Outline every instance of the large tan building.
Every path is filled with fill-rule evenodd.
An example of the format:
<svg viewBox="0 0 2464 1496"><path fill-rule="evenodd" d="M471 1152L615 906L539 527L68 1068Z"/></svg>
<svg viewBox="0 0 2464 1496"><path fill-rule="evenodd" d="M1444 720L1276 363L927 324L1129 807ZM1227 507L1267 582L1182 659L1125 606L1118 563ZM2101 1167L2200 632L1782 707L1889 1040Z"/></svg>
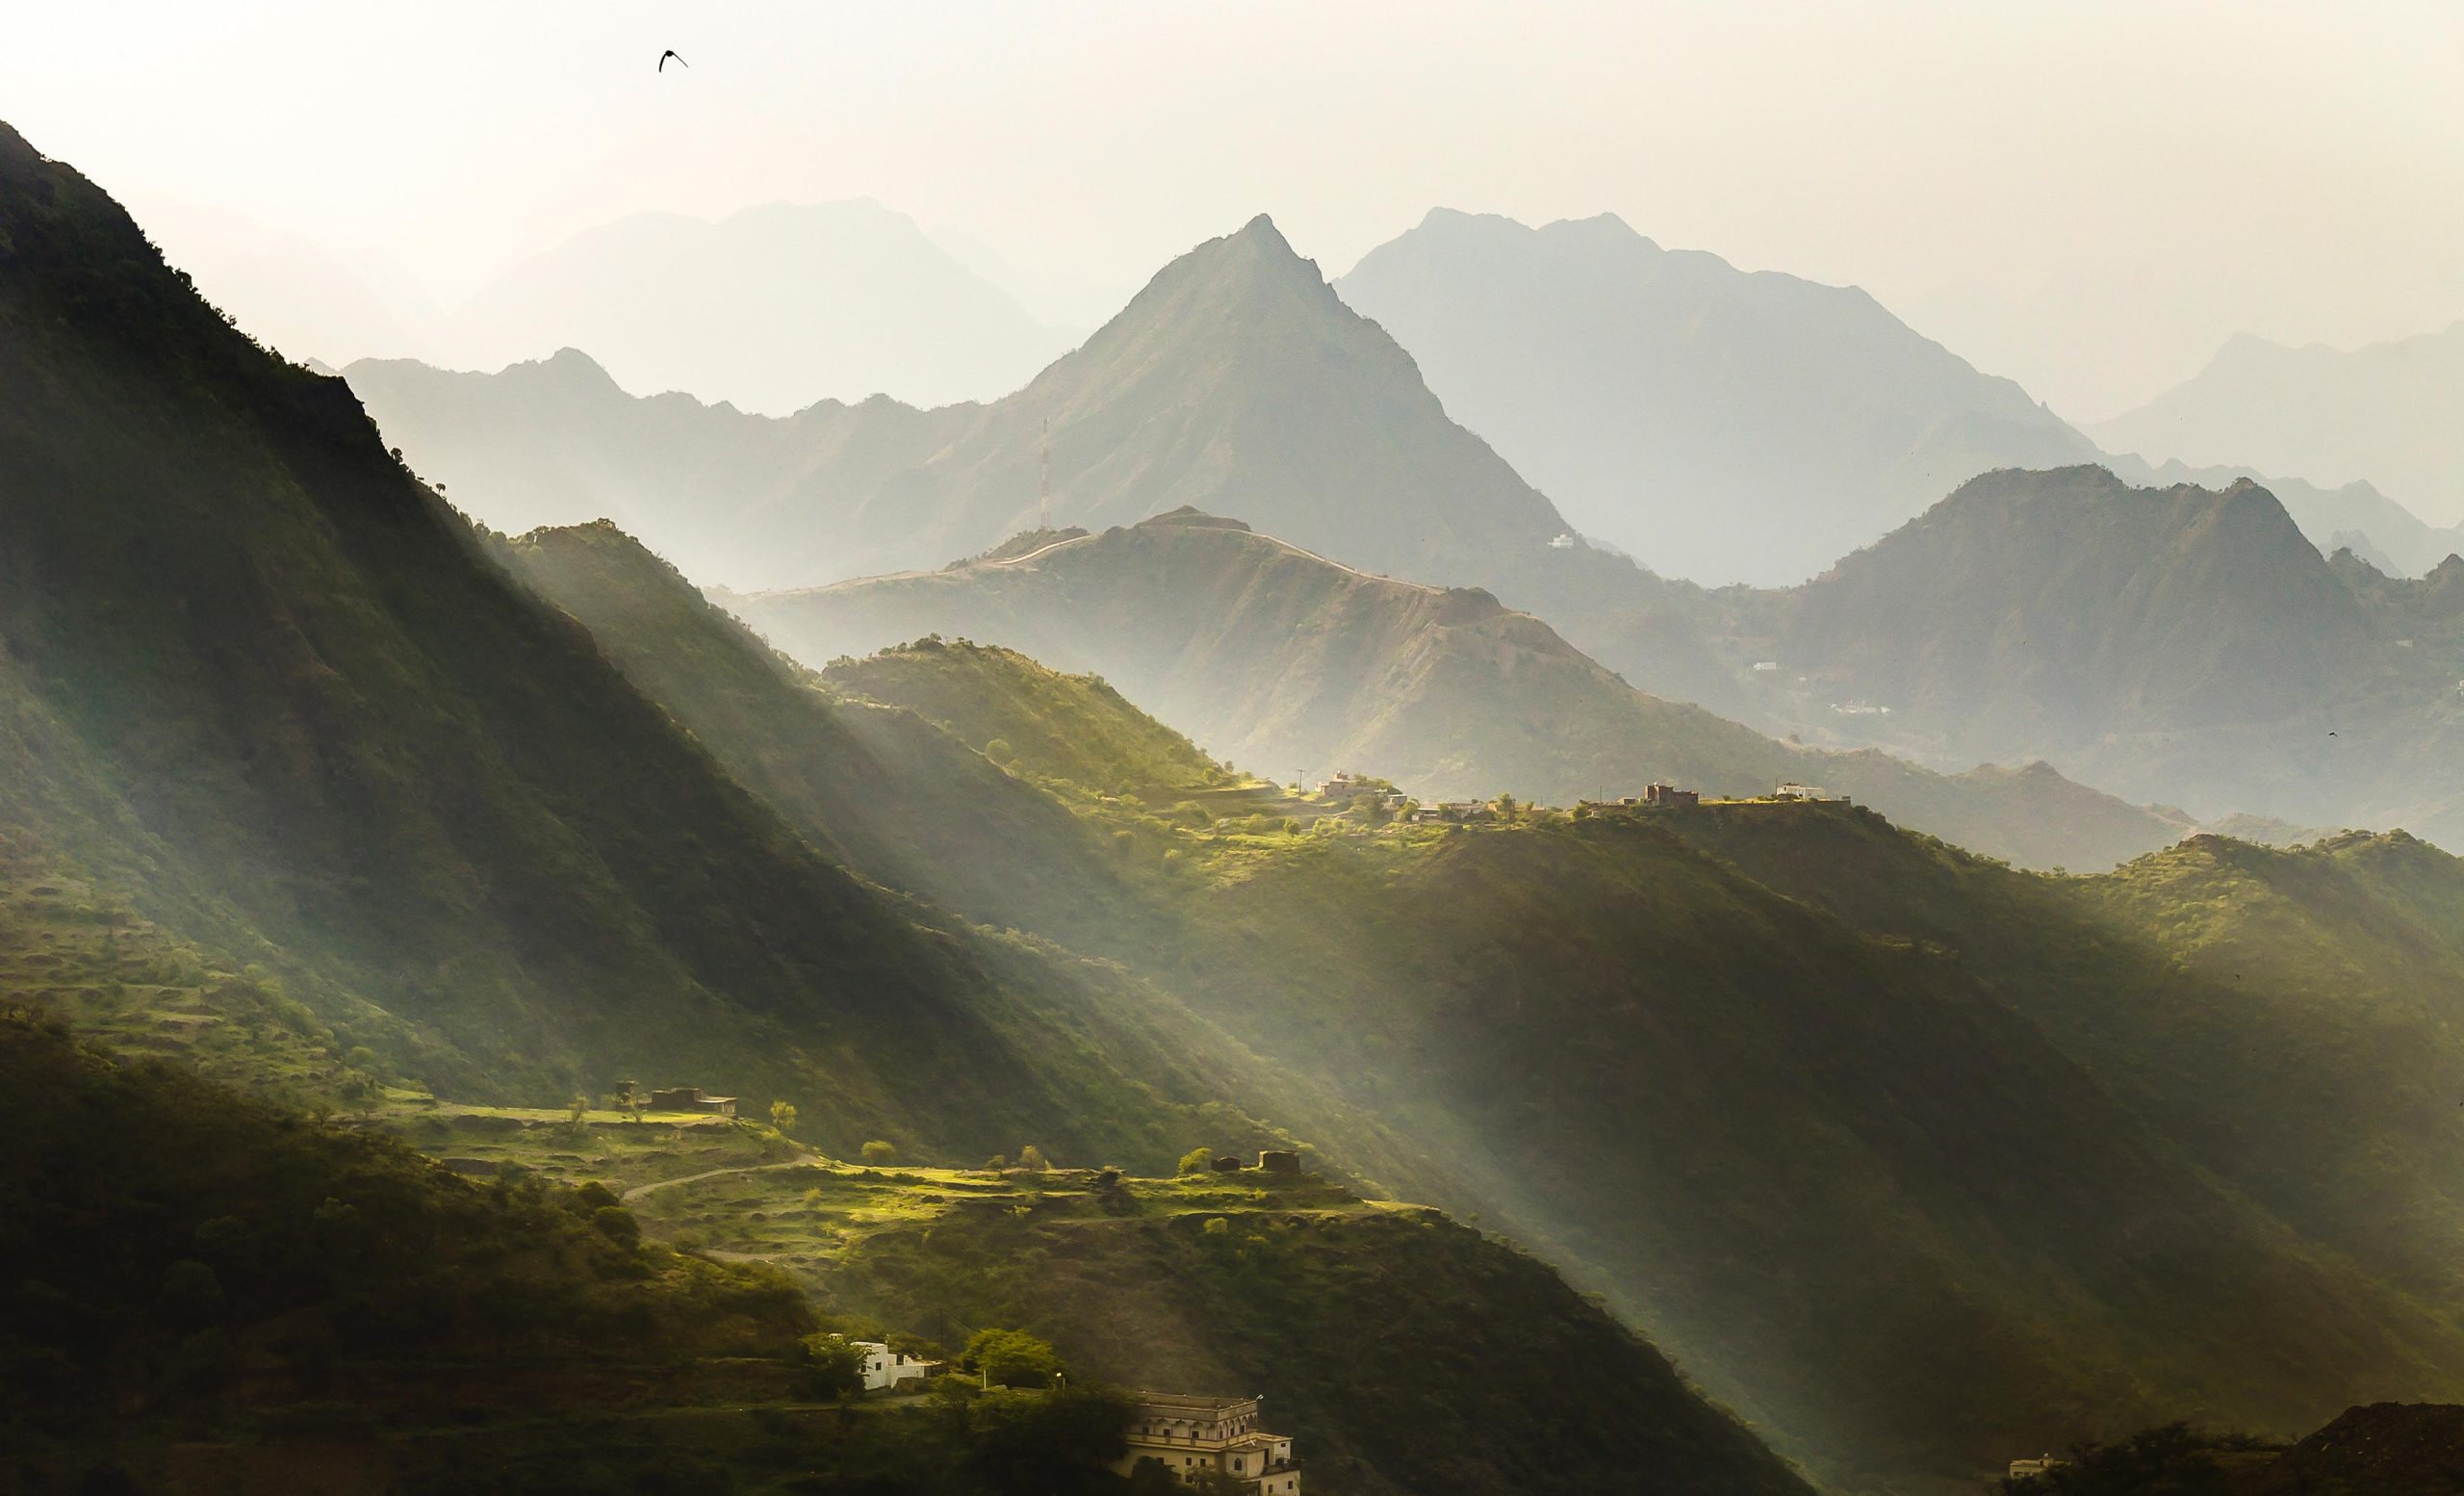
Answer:
<svg viewBox="0 0 2464 1496"><path fill-rule="evenodd" d="M1297 1496L1300 1479L1291 1437L1260 1430L1258 1399L1225 1399L1153 1392L1133 1393L1135 1408L1127 1433L1128 1454L1115 1468L1127 1475L1142 1458L1155 1458L1182 1481L1193 1481L1200 1470L1219 1470L1257 1496Z"/></svg>

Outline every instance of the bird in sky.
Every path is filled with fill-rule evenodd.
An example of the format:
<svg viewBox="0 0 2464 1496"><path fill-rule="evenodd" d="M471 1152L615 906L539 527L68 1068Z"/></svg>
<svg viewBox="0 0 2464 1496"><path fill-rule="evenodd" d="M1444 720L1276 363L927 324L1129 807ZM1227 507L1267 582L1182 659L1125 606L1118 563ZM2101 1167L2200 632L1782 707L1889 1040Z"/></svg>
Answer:
<svg viewBox="0 0 2464 1496"><path fill-rule="evenodd" d="M689 64L671 48L662 53L656 65L656 70L663 73L665 64L668 60L673 59L678 62L680 65L689 67Z"/></svg>

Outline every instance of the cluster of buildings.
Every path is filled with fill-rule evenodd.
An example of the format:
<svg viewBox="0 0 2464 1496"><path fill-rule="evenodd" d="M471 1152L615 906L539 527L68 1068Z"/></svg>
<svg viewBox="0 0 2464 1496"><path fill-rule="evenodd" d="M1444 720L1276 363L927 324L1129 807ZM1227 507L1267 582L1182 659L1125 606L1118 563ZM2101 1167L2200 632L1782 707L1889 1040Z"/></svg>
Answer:
<svg viewBox="0 0 2464 1496"><path fill-rule="evenodd" d="M1216 1471L1237 1483L1247 1496L1296 1496L1299 1488L1298 1467L1290 1436L1263 1431L1259 1422L1260 1398L1227 1399L1156 1392L1133 1393L1135 1409L1127 1433L1128 1451L1114 1468L1125 1476L1143 1460L1154 1459L1184 1482L1194 1482L1202 1471Z"/></svg>
<svg viewBox="0 0 2464 1496"><path fill-rule="evenodd" d="M1400 812L1412 824L1475 824L1496 821L1499 815L1492 805L1477 801L1432 802L1416 805L1404 812L1409 797L1383 783L1343 771L1318 783L1315 792L1320 799L1347 806L1372 796L1389 811ZM1664 783L1648 784L1639 795L1623 796L1614 800L1578 801L1578 809L1593 811L1692 808L1703 804L1702 791ZM1799 803L1845 803L1848 798L1814 785L1784 781L1764 798Z"/></svg>
<svg viewBox="0 0 2464 1496"><path fill-rule="evenodd" d="M1612 801L1579 801L1578 809L1594 811L1619 810L1693 808L1700 805L1702 796L1699 791L1656 782L1646 787L1640 796L1624 796Z"/></svg>
<svg viewBox="0 0 2464 1496"><path fill-rule="evenodd" d="M1409 797L1388 784L1339 770L1331 777L1317 783L1315 793L1320 799L1348 806L1366 799L1373 799L1388 812L1399 811Z"/></svg>

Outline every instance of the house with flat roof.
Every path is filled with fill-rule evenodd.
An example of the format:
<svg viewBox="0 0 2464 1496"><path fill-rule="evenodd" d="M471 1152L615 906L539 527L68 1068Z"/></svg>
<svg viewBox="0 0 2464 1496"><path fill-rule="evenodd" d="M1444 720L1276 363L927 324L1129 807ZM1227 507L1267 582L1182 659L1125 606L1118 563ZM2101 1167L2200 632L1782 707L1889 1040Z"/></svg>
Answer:
<svg viewBox="0 0 2464 1496"><path fill-rule="evenodd" d="M851 1342L864 1356L862 1368L863 1383L866 1391L897 1391L903 1386L920 1382L940 1372L943 1363L914 1357L893 1350L885 1342Z"/></svg>
<svg viewBox="0 0 2464 1496"><path fill-rule="evenodd" d="M1260 1399L1212 1397L1144 1391L1131 1394L1134 1410L1126 1433L1128 1452L1113 1468L1126 1476L1143 1459L1154 1459L1185 1483L1196 1480L1200 1471L1213 1470L1232 1479L1247 1496L1296 1496L1299 1489L1298 1466L1290 1436L1267 1432L1260 1427Z"/></svg>
<svg viewBox="0 0 2464 1496"><path fill-rule="evenodd" d="M707 1095L698 1087L677 1087L651 1090L646 1108L652 1111L696 1112L723 1117L734 1117L737 1113L737 1097Z"/></svg>

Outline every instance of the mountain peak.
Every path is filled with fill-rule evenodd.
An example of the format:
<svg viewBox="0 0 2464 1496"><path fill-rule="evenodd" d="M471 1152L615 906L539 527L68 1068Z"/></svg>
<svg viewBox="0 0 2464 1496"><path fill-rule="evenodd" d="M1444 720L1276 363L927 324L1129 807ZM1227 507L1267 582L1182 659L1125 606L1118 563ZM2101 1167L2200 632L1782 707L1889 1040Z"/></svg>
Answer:
<svg viewBox="0 0 2464 1496"><path fill-rule="evenodd" d="M1141 521L1137 529L1154 528L1219 529L1249 533L1253 529L1243 521L1208 513L1193 504L1184 504L1174 509Z"/></svg>

